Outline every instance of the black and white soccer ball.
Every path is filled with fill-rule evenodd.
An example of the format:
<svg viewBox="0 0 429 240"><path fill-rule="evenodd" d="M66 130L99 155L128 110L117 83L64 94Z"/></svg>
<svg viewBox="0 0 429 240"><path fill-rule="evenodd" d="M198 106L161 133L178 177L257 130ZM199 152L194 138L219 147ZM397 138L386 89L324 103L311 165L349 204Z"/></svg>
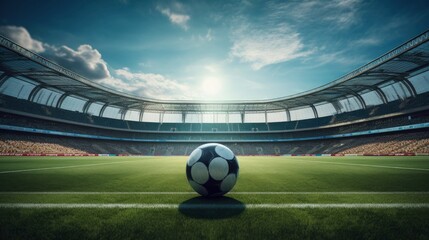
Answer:
<svg viewBox="0 0 429 240"><path fill-rule="evenodd" d="M190 185L196 192L203 196L222 196L231 190L234 186L238 177L239 167L237 159L234 154L230 149L223 145L215 143L210 143L199 146L190 155L186 165L186 174Z"/></svg>

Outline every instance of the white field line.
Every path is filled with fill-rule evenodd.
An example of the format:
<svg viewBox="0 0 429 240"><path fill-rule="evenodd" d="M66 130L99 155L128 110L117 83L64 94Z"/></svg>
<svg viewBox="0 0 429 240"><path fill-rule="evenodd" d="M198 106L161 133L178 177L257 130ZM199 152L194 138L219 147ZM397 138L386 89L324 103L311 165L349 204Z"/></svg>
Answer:
<svg viewBox="0 0 429 240"><path fill-rule="evenodd" d="M118 164L132 162L137 162L137 160L133 160L135 161L127 161L109 162L105 163L87 164L74 165L64 166L52 167L42 168L28 169L14 170L4 171L0 172L0 174L15 173L23 172L38 171L48 170L59 169L73 168L86 167L94 166L107 165Z"/></svg>
<svg viewBox="0 0 429 240"><path fill-rule="evenodd" d="M180 195L197 194L194 192L0 192L0 195L53 195Z"/></svg>
<svg viewBox="0 0 429 240"><path fill-rule="evenodd" d="M427 191L420 191L406 192L402 191L384 192L369 191L365 192L232 192L227 194L229 194L235 195L233 194L242 195L240 194L247 195L404 195L413 194L418 195L423 194L421 195L429 194L429 192Z"/></svg>
<svg viewBox="0 0 429 240"><path fill-rule="evenodd" d="M372 191L360 192L353 191L349 192L230 192L226 195L428 195L429 193L428 191L414 191L410 192L398 191L385 192L381 191ZM19 192L9 192L0 192L0 195L193 195L197 193L193 192L49 192L45 191L37 192L27 192L23 191Z"/></svg>
<svg viewBox="0 0 429 240"><path fill-rule="evenodd" d="M255 209L303 209L308 208L312 209L319 208L329 209L338 208L349 209L364 208L371 209L376 208L380 209L393 208L429 208L429 203L345 203L329 204L307 203L281 204L137 204L139 203L121 204L73 203L1 203L0 208L18 208L41 209L74 209L79 208L102 209L180 209Z"/></svg>
<svg viewBox="0 0 429 240"><path fill-rule="evenodd" d="M289 159L291 160L305 162L321 163L326 164L342 165L353 166L362 166L366 167L383 168L393 169L408 170L425 171L429 171L429 169L423 168L402 167L394 166L377 165L367 164L348 163L332 162L323 161L307 160Z"/></svg>

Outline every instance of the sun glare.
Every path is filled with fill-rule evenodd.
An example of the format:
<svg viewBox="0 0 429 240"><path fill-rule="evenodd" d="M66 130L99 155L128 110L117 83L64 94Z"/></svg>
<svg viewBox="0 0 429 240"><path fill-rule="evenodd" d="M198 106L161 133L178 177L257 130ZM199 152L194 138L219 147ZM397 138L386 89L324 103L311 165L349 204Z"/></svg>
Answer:
<svg viewBox="0 0 429 240"><path fill-rule="evenodd" d="M212 77L208 77L204 79L201 85L202 91L206 96L211 97L217 96L221 91L222 87L222 83L220 79L218 78Z"/></svg>

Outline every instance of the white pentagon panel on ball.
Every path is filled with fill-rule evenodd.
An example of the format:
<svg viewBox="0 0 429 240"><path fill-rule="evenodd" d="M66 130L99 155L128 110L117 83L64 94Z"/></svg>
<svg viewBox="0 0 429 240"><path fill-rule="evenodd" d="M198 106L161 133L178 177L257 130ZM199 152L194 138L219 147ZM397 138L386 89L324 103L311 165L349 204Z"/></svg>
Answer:
<svg viewBox="0 0 429 240"><path fill-rule="evenodd" d="M191 153L187 162L188 166L191 166L199 160L202 154L202 150L198 148L196 149Z"/></svg>
<svg viewBox="0 0 429 240"><path fill-rule="evenodd" d="M225 147L222 145L217 145L215 148L215 152L220 156L228 160L232 160L234 158L234 154L231 150L226 147Z"/></svg>
<svg viewBox="0 0 429 240"><path fill-rule="evenodd" d="M189 183L194 190L198 193L204 196L208 195L208 190L207 192L206 188L195 182L191 180L190 179Z"/></svg>
<svg viewBox="0 0 429 240"><path fill-rule="evenodd" d="M224 159L220 157L216 157L210 162L209 167L209 173L211 177L215 180L221 180L224 178L225 178L229 171L229 167L227 161Z"/></svg>
<svg viewBox="0 0 429 240"><path fill-rule="evenodd" d="M236 175L232 173L228 175L221 183L220 189L225 192L227 192L231 190L234 186L236 182Z"/></svg>
<svg viewBox="0 0 429 240"><path fill-rule="evenodd" d="M191 169L191 173L192 179L196 182L200 184L203 184L207 182L209 178L209 175L208 170L205 164L201 162L198 162L194 164Z"/></svg>

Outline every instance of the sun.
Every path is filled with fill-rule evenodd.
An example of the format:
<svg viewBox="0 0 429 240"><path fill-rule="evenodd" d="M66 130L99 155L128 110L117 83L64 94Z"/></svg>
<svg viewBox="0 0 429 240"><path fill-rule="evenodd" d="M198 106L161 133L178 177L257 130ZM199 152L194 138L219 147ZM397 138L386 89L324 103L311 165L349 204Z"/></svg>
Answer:
<svg viewBox="0 0 429 240"><path fill-rule="evenodd" d="M219 78L213 77L207 77L206 79L205 77L201 84L201 89L203 93L207 96L208 96L212 97L217 95L221 92L222 88L222 82Z"/></svg>

